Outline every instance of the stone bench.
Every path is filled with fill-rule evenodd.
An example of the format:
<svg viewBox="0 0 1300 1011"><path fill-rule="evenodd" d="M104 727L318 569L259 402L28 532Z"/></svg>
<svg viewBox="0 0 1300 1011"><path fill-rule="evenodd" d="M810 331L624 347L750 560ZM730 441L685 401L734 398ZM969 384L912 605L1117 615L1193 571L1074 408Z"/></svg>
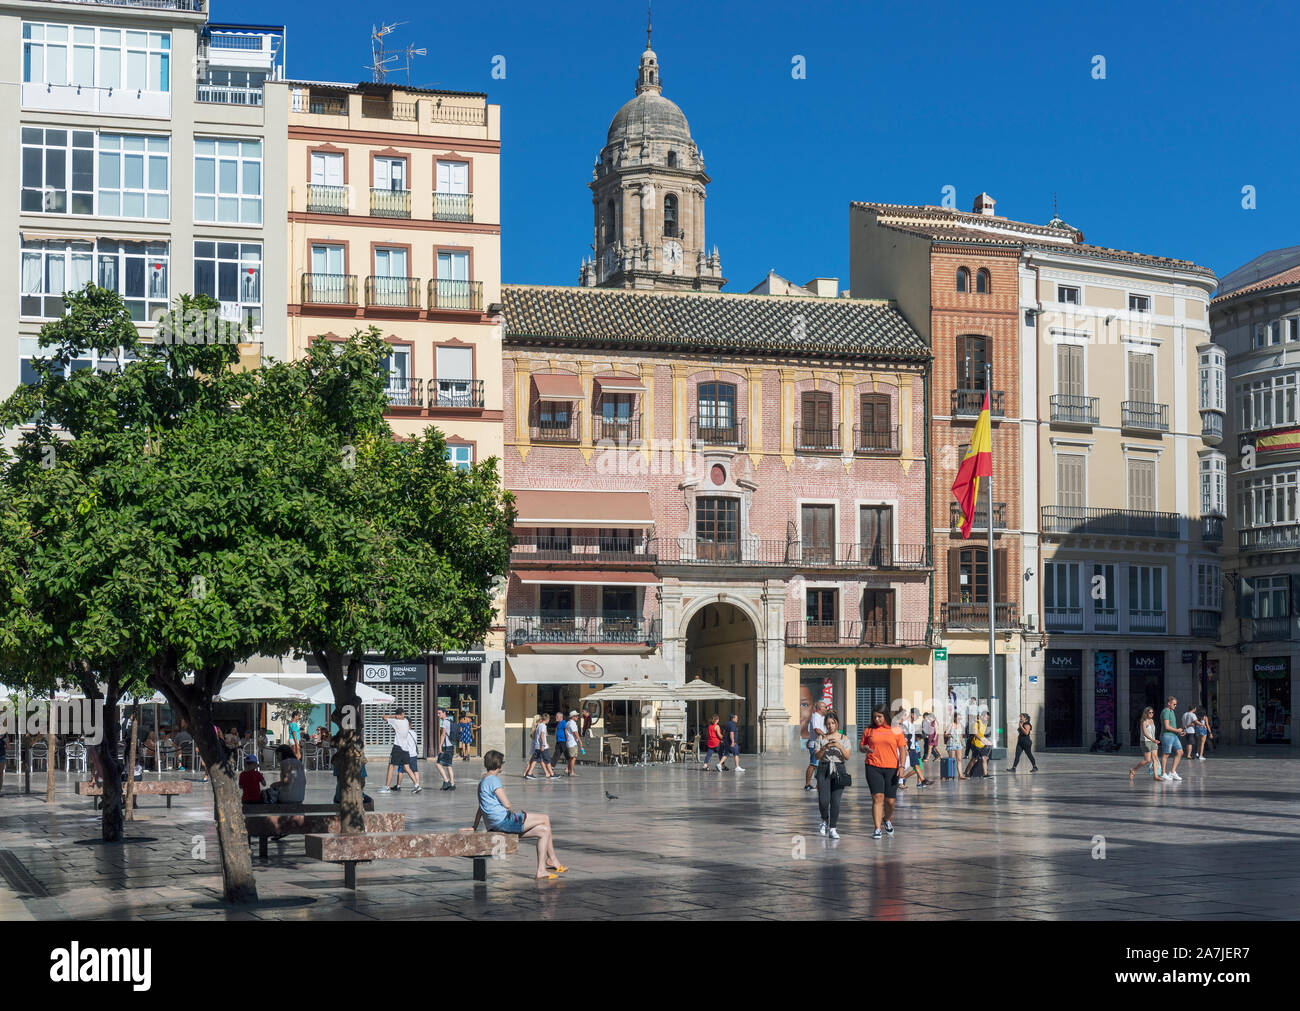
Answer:
<svg viewBox="0 0 1300 1011"><path fill-rule="evenodd" d="M341 816L335 811L318 813L274 814L249 813L246 807L245 821L247 833L250 839L255 836L259 838L259 858L268 860L268 839L273 836L319 834L337 834L341 832ZM369 833L402 832L405 828L405 814L393 812L366 813L364 817L365 831ZM250 805L254 810L258 805Z"/></svg>
<svg viewBox="0 0 1300 1011"><path fill-rule="evenodd" d="M189 780L152 781L144 780L133 783L133 795L162 795L166 797L167 807L171 807L172 797L178 795L189 795L193 793L193 782ZM90 781L79 781L73 786L77 796L101 797L103 793L103 785ZM124 797L127 783L123 783Z"/></svg>
<svg viewBox="0 0 1300 1011"><path fill-rule="evenodd" d="M254 804L242 803L242 809L245 817L256 815L290 815L299 814L308 815L333 814L337 815L340 811L340 805L334 804ZM374 799L368 799L363 804L364 810L368 812L374 811Z"/></svg>
<svg viewBox="0 0 1300 1011"><path fill-rule="evenodd" d="M461 857L474 859L474 881L486 881L486 860L498 853L516 853L518 849L518 836L501 833L459 831L453 832L418 833L393 832L340 835L310 834L305 836L306 856L326 862L344 864L344 887L356 890L356 864L375 860Z"/></svg>

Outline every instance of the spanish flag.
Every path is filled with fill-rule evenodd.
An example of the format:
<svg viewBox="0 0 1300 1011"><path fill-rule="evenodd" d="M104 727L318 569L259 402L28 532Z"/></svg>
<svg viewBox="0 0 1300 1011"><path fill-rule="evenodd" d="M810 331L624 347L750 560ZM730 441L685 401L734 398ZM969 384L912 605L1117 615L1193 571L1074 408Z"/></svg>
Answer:
<svg viewBox="0 0 1300 1011"><path fill-rule="evenodd" d="M992 475L990 397L986 390L981 412L976 423L968 452L962 462L951 490L957 501L962 513L961 535L963 539L969 539L978 498L980 477Z"/></svg>
<svg viewBox="0 0 1300 1011"><path fill-rule="evenodd" d="M1257 436L1255 445L1257 452L1287 451L1300 449L1300 428L1285 429L1275 430L1263 435Z"/></svg>

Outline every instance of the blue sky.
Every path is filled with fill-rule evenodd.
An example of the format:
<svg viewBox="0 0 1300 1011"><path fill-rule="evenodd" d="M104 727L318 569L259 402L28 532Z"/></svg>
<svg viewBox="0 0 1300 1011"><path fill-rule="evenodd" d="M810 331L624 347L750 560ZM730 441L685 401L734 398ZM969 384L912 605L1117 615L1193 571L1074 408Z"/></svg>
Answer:
<svg viewBox="0 0 1300 1011"><path fill-rule="evenodd" d="M853 200L938 204L945 185L955 186L958 207L966 211L980 189L995 196L998 214L1039 223L1051 217L1054 191L1063 216L1092 243L1194 260L1222 275L1265 250L1299 243L1296 46L1300 7L1278 2L1239 7L1214 3L945 4L806 3L656 0L654 46L661 62L665 94L684 110L712 177L707 206L708 242L719 246L729 291L746 291L771 268L796 281L829 274L848 284L848 203ZM290 76L349 81L365 80L372 20L407 21L391 38L429 49L412 71L411 84L482 91L502 107L503 280L521 283L572 284L592 240L590 170L614 113L632 94L645 25L644 2L538 3L492 0L452 6L390 0L370 6L336 0L212 0L214 20L285 23ZM807 79L792 79L792 57L806 57ZM1257 209L1242 209L1242 187L1255 187ZM497 53L506 58L505 80L490 77ZM1105 80L1092 77L1096 54L1105 57Z"/></svg>

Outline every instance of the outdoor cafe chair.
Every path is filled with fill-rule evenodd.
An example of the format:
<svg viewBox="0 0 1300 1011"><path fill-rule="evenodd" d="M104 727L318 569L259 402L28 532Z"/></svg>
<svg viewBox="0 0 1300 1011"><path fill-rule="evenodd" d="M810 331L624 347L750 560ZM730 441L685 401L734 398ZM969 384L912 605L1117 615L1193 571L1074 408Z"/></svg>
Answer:
<svg viewBox="0 0 1300 1011"><path fill-rule="evenodd" d="M305 769L312 769L319 770L321 767L321 750L315 743L309 742L305 742L300 745L302 754L301 760Z"/></svg>
<svg viewBox="0 0 1300 1011"><path fill-rule="evenodd" d="M85 772L87 768L86 746L80 742L73 742L64 749L65 771L70 772L76 765L81 772Z"/></svg>
<svg viewBox="0 0 1300 1011"><path fill-rule="evenodd" d="M48 745L37 745L30 749L28 753L29 758L28 771L36 771L36 763L40 763L43 769L48 767Z"/></svg>

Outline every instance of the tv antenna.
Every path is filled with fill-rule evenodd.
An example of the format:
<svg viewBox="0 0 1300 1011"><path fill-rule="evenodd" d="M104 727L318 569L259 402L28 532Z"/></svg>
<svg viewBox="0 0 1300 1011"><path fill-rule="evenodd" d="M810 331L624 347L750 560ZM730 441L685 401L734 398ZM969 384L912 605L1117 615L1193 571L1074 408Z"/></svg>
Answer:
<svg viewBox="0 0 1300 1011"><path fill-rule="evenodd" d="M373 83L384 83L389 73L404 72L406 76L406 82L409 86L411 63L414 57L427 55L427 50L409 44L404 51L391 54L385 52L384 38L396 29L409 22L398 22L391 24L381 24L377 27L372 26L372 63L370 67ZM399 66L397 61L404 60Z"/></svg>

